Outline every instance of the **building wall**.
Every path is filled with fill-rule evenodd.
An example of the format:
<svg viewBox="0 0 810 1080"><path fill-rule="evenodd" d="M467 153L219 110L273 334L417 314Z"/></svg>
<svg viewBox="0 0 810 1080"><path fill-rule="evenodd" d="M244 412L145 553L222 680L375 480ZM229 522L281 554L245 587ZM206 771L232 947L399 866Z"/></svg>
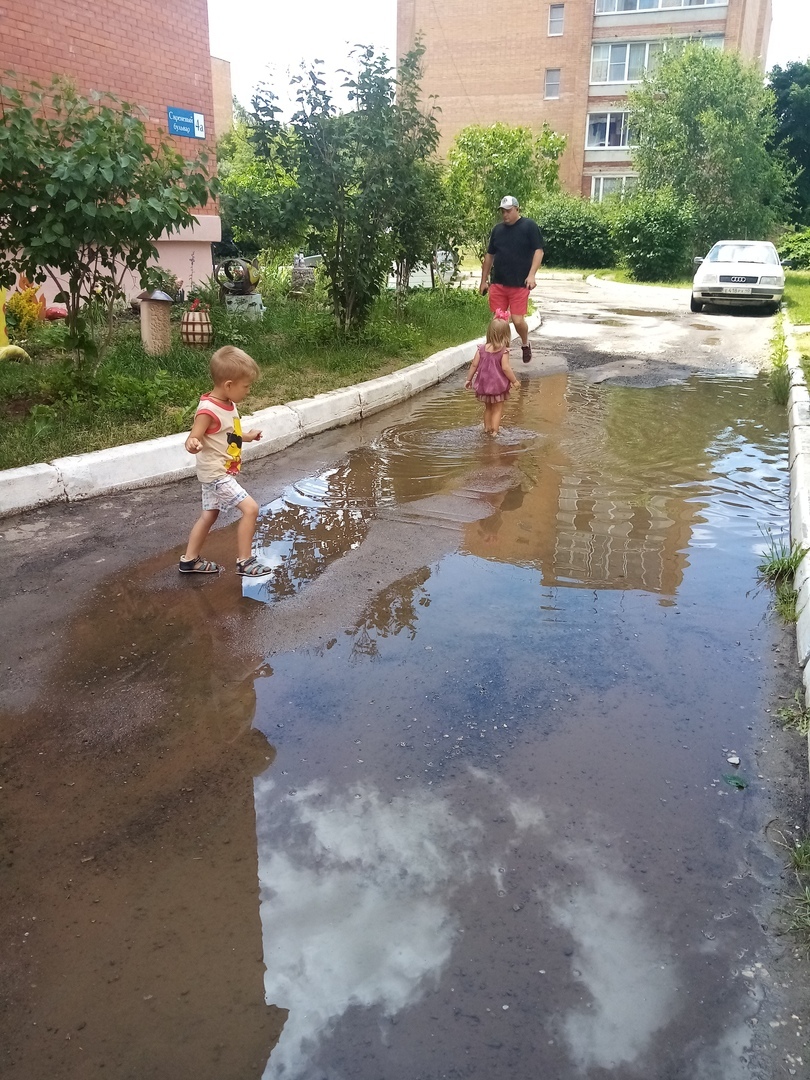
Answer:
<svg viewBox="0 0 810 1080"><path fill-rule="evenodd" d="M212 75L214 134L217 141L233 128L233 96L231 78L231 67L230 62L213 56L210 59Z"/></svg>
<svg viewBox="0 0 810 1080"><path fill-rule="evenodd" d="M13 70L22 84L31 79L47 83L55 73L71 78L81 92L109 92L143 108L149 133L167 132L169 105L204 114L206 139L174 138L168 140L189 160L204 150L209 156L209 169L215 168L215 126L207 8L206 0L127 0L114 4L92 0L26 0L25 5L0 1L0 71ZM210 236L220 237L219 214L215 203L200 209L197 216L209 219L182 242L182 257L174 258L172 241L161 242L161 263L188 281L188 255L194 249L197 281L211 272Z"/></svg>
<svg viewBox="0 0 810 1080"><path fill-rule="evenodd" d="M595 14L595 0L565 0L563 35L549 36L549 0L535 0L519 10L504 0L398 0L397 55L403 55L421 33L426 48L423 94L437 96L442 153L448 149L459 130L472 123L487 125L500 121L540 128L544 121L569 138L559 174L566 189L590 195L592 175L625 175L632 171L628 150L586 150L587 114L621 106L628 84L590 85L591 47L596 42L652 41L681 36L724 35L724 48L734 49L764 65L771 14L771 0L728 0L728 4L632 13ZM547 100L543 94L547 69L560 69L559 98Z"/></svg>

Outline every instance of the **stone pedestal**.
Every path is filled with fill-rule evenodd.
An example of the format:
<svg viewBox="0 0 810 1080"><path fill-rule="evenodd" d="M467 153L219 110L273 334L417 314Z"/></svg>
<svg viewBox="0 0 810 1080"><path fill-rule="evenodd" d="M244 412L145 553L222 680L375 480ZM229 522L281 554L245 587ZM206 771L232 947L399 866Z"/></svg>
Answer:
<svg viewBox="0 0 810 1080"><path fill-rule="evenodd" d="M226 295L225 301L226 309L229 314L237 314L252 319L260 319L264 309L261 295L256 293Z"/></svg>
<svg viewBox="0 0 810 1080"><path fill-rule="evenodd" d="M140 316L141 338L145 351L151 355L162 355L170 351L171 341L171 326L170 321L171 301L152 299L142 299L140 306Z"/></svg>

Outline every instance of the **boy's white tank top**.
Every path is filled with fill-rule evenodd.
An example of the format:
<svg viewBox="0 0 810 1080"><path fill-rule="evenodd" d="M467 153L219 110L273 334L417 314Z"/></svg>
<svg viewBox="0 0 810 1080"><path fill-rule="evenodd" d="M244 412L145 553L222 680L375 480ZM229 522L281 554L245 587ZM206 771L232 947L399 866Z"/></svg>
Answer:
<svg viewBox="0 0 810 1080"><path fill-rule="evenodd" d="M236 476L241 470L242 431L238 410L232 402L227 405L214 399L208 394L202 394L195 416L204 415L210 418L208 430L201 439L204 448L196 455L196 466L197 476L201 483L210 483L227 475Z"/></svg>

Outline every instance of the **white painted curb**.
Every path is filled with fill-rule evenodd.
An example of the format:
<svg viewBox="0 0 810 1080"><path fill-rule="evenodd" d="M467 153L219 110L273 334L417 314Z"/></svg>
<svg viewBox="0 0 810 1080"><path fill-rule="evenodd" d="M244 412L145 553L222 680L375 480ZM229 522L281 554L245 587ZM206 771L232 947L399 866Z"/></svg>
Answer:
<svg viewBox="0 0 810 1080"><path fill-rule="evenodd" d="M801 365L801 358L796 346L791 323L785 311L783 315L787 346L787 362L791 377L788 405L790 485L790 540L810 549L810 398ZM796 634L798 660L803 672L806 701L810 706L810 582L810 552L798 567L794 580L794 586L798 592Z"/></svg>
<svg viewBox="0 0 810 1080"><path fill-rule="evenodd" d="M122 490L152 486L194 475L194 458L183 449L187 433L182 433L0 472L0 517L57 501L77 501ZM367 382L269 408L243 418L244 429L259 428L265 433L260 441L244 444L245 460L261 458L282 451L299 440L334 427L350 424L405 400L439 382L471 361L476 346L485 339L479 338L441 351L421 362ZM539 314L527 319L531 332L542 323Z"/></svg>
<svg viewBox="0 0 810 1080"><path fill-rule="evenodd" d="M43 463L7 470L0 472L0 516L11 514L23 509L31 508L64 499L65 495L59 474L53 465Z"/></svg>

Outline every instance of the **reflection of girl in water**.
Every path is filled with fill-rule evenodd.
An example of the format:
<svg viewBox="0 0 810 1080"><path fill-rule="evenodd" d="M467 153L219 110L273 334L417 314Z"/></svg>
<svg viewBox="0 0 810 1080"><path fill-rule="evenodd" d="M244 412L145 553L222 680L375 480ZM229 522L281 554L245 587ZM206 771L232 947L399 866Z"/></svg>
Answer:
<svg viewBox="0 0 810 1080"><path fill-rule="evenodd" d="M469 388L474 385L477 398L484 403L484 432L489 435L498 435L504 404L508 397L510 388L519 385L509 363L509 348L511 336L508 313L497 309L487 330L486 343L479 346L473 359L465 386Z"/></svg>

